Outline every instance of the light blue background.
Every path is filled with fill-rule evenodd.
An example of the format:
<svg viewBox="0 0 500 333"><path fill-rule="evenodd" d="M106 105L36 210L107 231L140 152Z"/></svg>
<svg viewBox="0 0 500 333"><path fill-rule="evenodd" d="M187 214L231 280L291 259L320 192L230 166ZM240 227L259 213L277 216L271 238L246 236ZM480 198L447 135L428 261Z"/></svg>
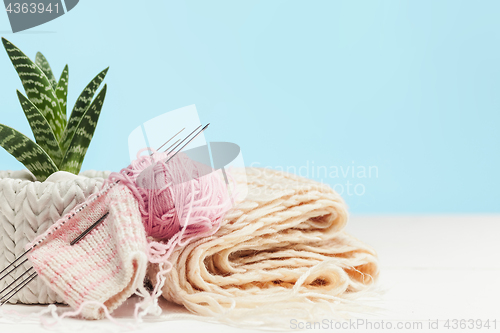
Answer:
<svg viewBox="0 0 500 333"><path fill-rule="evenodd" d="M208 141L230 141L241 145L246 164L282 168L303 166L303 174L333 185L361 184L365 194L343 194L353 213L454 213L499 212L500 116L500 2L496 1L241 1L112 1L82 0L73 10L58 19L23 33L11 34L5 11L0 13L0 33L33 58L37 50L44 53L58 76L67 62L70 69L69 102L71 106L87 82L104 67L111 67L106 79L109 89L97 131L83 168L117 170L129 164L127 141L129 133L140 124L167 111L195 103L202 122L212 122L206 137ZM0 49L0 121L32 135L14 92L23 87L5 52ZM340 174L338 178L312 176L313 165L317 168L376 166L378 174L368 178ZM0 154L0 169L19 169L23 166L3 150Z"/></svg>

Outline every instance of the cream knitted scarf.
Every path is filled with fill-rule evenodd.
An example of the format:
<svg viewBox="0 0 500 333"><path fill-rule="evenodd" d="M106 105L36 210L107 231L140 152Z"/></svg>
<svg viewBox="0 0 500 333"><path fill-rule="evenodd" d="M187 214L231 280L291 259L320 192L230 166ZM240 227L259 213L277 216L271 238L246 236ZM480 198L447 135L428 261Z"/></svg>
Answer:
<svg viewBox="0 0 500 333"><path fill-rule="evenodd" d="M266 169L246 168L246 178L243 173L235 174L236 183L248 185L248 197L227 213L220 229L213 235L176 250L170 258L173 268L166 274L162 292L166 299L183 305L193 313L235 322L266 316L268 322L283 316L293 316L307 319L316 316L323 310L327 314L348 308L349 300L373 284L379 273L376 252L343 230L348 218L346 206L341 197L328 186L290 174ZM158 266L151 266L148 274L154 283L157 279Z"/></svg>

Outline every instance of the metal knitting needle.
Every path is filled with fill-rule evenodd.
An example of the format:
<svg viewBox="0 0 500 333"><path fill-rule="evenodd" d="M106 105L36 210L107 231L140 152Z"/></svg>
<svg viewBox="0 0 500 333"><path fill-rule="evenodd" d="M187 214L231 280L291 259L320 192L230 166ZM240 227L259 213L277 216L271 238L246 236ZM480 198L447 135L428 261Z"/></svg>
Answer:
<svg viewBox="0 0 500 333"><path fill-rule="evenodd" d="M200 126L199 126L194 130L185 138L176 146L171 150L168 153L170 154L174 150L186 140L202 126L201 124ZM195 136L196 137L198 134Z"/></svg>
<svg viewBox="0 0 500 333"><path fill-rule="evenodd" d="M175 142L164 151L166 152L167 151L180 141L180 139L179 139Z"/></svg>
<svg viewBox="0 0 500 333"><path fill-rule="evenodd" d="M77 243L82 239L99 224L109 215L109 212L108 212L105 214L98 220L94 223L81 234L69 244L72 246L75 245Z"/></svg>
<svg viewBox="0 0 500 333"><path fill-rule="evenodd" d="M179 153L184 148L191 142L207 128L210 124L209 122L205 127L204 127L193 137L187 142L176 152L164 163L167 163ZM176 148L177 148L177 146L169 152L170 153Z"/></svg>
<svg viewBox="0 0 500 333"><path fill-rule="evenodd" d="M0 281L4 279L6 277L13 271L23 264L29 260L27 259L26 259L18 265L16 267L15 264L18 261L28 253L33 248L31 248L26 251L19 257L17 259L4 269L0 273L1 274L8 269L13 265L15 266L8 272L5 275L0 278Z"/></svg>
<svg viewBox="0 0 500 333"><path fill-rule="evenodd" d="M21 285L17 286L13 291L15 291L12 295L5 300L0 303L0 306L2 306L6 303L15 295L21 290L34 279L37 275L37 274L38 273L34 272L25 280L23 281ZM11 292L9 294L13 292L11 290Z"/></svg>
<svg viewBox="0 0 500 333"><path fill-rule="evenodd" d="M183 128L167 141L161 146L156 150L158 151L162 148L169 142L173 139L185 129L186 128Z"/></svg>
<svg viewBox="0 0 500 333"><path fill-rule="evenodd" d="M10 284L1 291L0 290L0 295L1 295L9 288L25 275L33 269L33 267L31 267L18 277ZM0 302L12 292L12 289L10 292L3 296L0 300Z"/></svg>
<svg viewBox="0 0 500 333"><path fill-rule="evenodd" d="M185 138L176 146L167 153L167 155L172 154L173 151L186 140L189 139L184 145L171 156L165 161L162 163L167 163L173 158L180 152L190 143L207 128L210 124L210 122L206 125L197 133L191 138L189 137L198 130L202 125L199 126ZM147 169L151 169L154 165L155 164L151 164ZM166 152L168 149L164 151Z"/></svg>

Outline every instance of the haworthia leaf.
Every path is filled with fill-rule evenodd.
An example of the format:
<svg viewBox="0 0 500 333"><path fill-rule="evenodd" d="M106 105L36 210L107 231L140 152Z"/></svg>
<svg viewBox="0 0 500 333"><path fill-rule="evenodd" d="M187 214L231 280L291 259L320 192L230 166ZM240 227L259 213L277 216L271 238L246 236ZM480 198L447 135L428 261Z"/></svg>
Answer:
<svg viewBox="0 0 500 333"><path fill-rule="evenodd" d="M92 101L94 95L97 90L104 79L109 68L108 67L97 75L86 87L82 92L78 98L76 102L63 135L61 141L61 147L63 152L67 150L71 142L77 127Z"/></svg>
<svg viewBox="0 0 500 333"><path fill-rule="evenodd" d="M69 76L69 69L67 64L64 68L59 80L55 89L56 94L65 122L64 126L66 127L67 118L66 114L67 102L68 82Z"/></svg>
<svg viewBox="0 0 500 333"><path fill-rule="evenodd" d="M18 97L32 130L37 143L51 158L56 166L61 162L63 155L59 145L49 124L45 118L32 102L20 92L17 90Z"/></svg>
<svg viewBox="0 0 500 333"><path fill-rule="evenodd" d="M95 130L103 104L107 89L107 85L104 86L83 116L80 121L75 132L61 164L60 165L60 170L78 174L80 170L86 153L89 146Z"/></svg>
<svg viewBox="0 0 500 333"><path fill-rule="evenodd" d="M36 177L38 181L44 181L53 173L58 171L58 169L47 153L38 145L26 136L12 128L5 125L0 124L0 145L5 149L26 167Z"/></svg>
<svg viewBox="0 0 500 333"><path fill-rule="evenodd" d="M47 60L43 55L41 52L37 52L35 62L38 67L42 70L47 77L53 89L57 86L57 82L49 64Z"/></svg>
<svg viewBox="0 0 500 333"><path fill-rule="evenodd" d="M10 42L2 37L2 42L18 74L25 89L27 96L44 116L50 125L57 140L60 141L64 130L64 123L61 118L62 114L56 95L47 77L39 67L29 59L26 55Z"/></svg>

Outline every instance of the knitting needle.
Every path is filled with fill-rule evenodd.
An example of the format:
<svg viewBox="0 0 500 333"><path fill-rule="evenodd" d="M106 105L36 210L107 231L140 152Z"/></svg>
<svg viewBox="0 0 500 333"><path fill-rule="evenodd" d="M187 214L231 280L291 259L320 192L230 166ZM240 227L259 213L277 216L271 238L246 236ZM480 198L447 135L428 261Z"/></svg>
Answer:
<svg viewBox="0 0 500 333"><path fill-rule="evenodd" d="M4 269L0 273L1 274L6 270L10 268L13 264L15 266L8 272L3 276L0 278L0 282L2 280L9 275L9 274L20 266L24 264L28 259L26 259L18 265L16 267L15 264L18 261L28 253L33 248L31 248L26 251L19 257L17 259Z"/></svg>
<svg viewBox="0 0 500 333"><path fill-rule="evenodd" d="M167 151L180 141L180 139L179 139L175 142L164 151L166 152Z"/></svg>
<svg viewBox="0 0 500 333"><path fill-rule="evenodd" d="M202 126L201 124L200 126L199 126L194 130L185 138L176 146L170 151L169 150L168 154L172 153L173 149L174 150L181 144L186 140ZM198 134L195 136L196 137Z"/></svg>
<svg viewBox="0 0 500 333"><path fill-rule="evenodd" d="M162 148L169 142L184 130L186 128L183 128L167 141L161 146L156 150L158 151ZM177 140L176 142L178 142Z"/></svg>
<svg viewBox="0 0 500 333"><path fill-rule="evenodd" d="M83 238L99 224L109 215L109 212L108 212L105 214L98 220L94 223L81 234L69 244L72 246L75 245L77 243Z"/></svg>
<svg viewBox="0 0 500 333"><path fill-rule="evenodd" d="M0 306L2 306L6 303L21 290L34 279L37 275L37 273L35 272L30 275L29 275L27 279L23 281L21 285L17 286L13 291L15 291L12 295L1 303L0 302ZM8 293L12 293L12 291Z"/></svg>
<svg viewBox="0 0 500 333"><path fill-rule="evenodd" d="M9 288L14 284L21 278L33 269L33 267L31 267L18 277L10 284L1 291L0 290L0 295L1 295ZM8 296L12 291L12 289L10 292L3 296L0 300L0 302L4 300L4 298Z"/></svg>
<svg viewBox="0 0 500 333"><path fill-rule="evenodd" d="M180 152L184 148L191 142L200 134L211 124L209 123L204 127L192 138L186 143L176 152L164 163L167 163ZM176 146L173 150L168 153L170 153L176 148L178 147Z"/></svg>

